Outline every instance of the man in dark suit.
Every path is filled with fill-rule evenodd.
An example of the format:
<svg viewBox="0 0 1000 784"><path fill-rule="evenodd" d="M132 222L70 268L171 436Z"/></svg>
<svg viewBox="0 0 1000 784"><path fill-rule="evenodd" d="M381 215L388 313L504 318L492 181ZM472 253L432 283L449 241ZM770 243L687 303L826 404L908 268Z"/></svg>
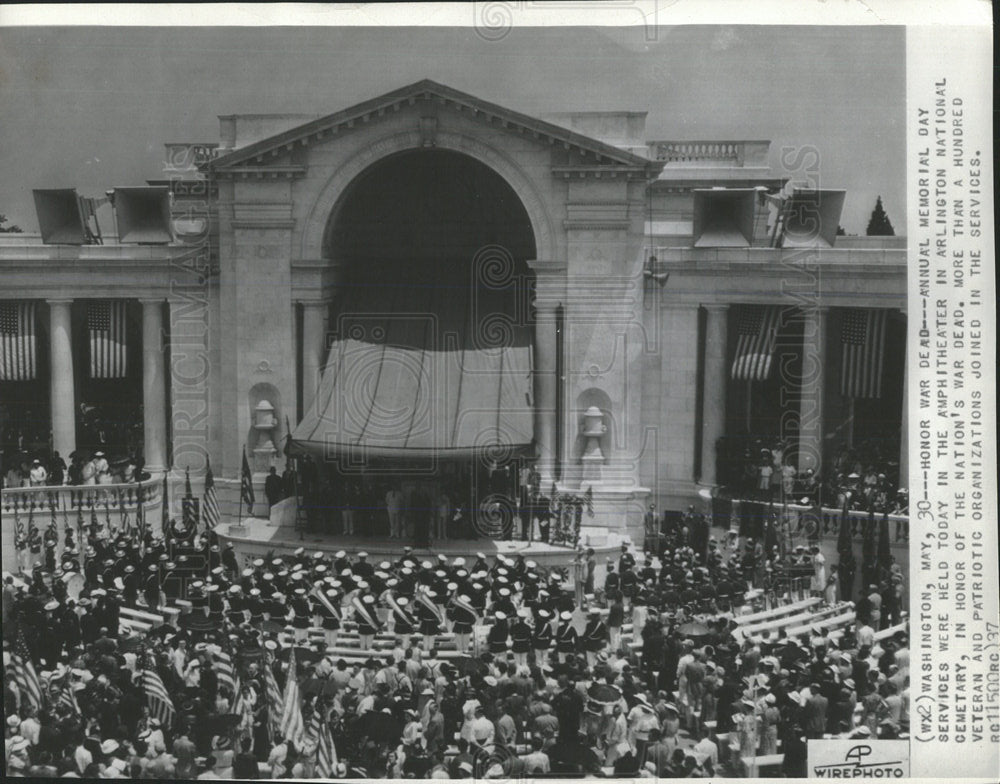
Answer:
<svg viewBox="0 0 1000 784"><path fill-rule="evenodd" d="M808 739L821 739L826 730L826 716L829 704L828 699L822 695L819 683L812 683L809 688L811 695L802 706L801 723Z"/></svg>

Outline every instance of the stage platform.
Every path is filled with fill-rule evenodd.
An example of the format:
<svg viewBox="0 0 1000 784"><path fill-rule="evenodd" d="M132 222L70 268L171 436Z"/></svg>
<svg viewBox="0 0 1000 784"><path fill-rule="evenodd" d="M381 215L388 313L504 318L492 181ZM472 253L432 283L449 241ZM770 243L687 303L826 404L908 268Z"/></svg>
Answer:
<svg viewBox="0 0 1000 784"><path fill-rule="evenodd" d="M245 518L240 525L222 524L216 527L215 531L221 543L232 543L239 557L250 558L262 557L268 553L291 553L301 547L311 552L333 553L342 550L352 556L361 551L368 552L370 562L393 559L402 555L404 547L411 546L414 558L419 560L434 559L440 553L450 560L456 557L475 558L476 552L481 552L491 560L500 554L512 557L520 554L544 567L570 567L576 552L568 547L535 542L493 540L487 538L435 541L428 547L416 547L411 540L390 538L383 536L350 536L296 531L294 527L258 518ZM617 556L622 541L616 534L608 534L600 546L592 545L599 562L610 556Z"/></svg>

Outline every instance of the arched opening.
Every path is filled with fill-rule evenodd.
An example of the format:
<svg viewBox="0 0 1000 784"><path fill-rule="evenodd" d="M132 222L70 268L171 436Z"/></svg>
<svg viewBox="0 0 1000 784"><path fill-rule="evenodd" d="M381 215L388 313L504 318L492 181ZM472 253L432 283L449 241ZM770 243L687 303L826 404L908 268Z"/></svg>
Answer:
<svg viewBox="0 0 1000 784"><path fill-rule="evenodd" d="M355 508L353 528L426 539L433 525L437 535L473 536L486 498L516 499L523 460L532 451L533 426L531 362L532 326L531 301L534 277L526 262L535 257L536 245L529 216L513 188L496 172L472 157L453 151L419 148L383 158L358 175L335 206L325 232L324 253L340 270L328 341L330 347L315 402L293 435L293 449L323 461L323 470L310 472L318 484L314 523L341 532L344 505ZM389 518L385 498L390 489L403 493L402 521Z"/></svg>

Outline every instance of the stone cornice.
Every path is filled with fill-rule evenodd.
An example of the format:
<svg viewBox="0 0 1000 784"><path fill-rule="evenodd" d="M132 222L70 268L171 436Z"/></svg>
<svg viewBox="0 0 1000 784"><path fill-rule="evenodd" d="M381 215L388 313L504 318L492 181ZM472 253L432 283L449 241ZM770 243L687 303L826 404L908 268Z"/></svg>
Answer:
<svg viewBox="0 0 1000 784"><path fill-rule="evenodd" d="M217 173L232 169L238 172L240 164L254 161L260 165L270 156L283 155L359 125L363 125L418 102L433 103L467 113L479 121L507 129L551 144L560 144L567 150L575 150L586 156L593 156L598 162L606 161L639 171L643 177L654 177L663 168L664 162L654 161L562 127L503 107L435 82L425 79L335 113L221 155L208 165Z"/></svg>

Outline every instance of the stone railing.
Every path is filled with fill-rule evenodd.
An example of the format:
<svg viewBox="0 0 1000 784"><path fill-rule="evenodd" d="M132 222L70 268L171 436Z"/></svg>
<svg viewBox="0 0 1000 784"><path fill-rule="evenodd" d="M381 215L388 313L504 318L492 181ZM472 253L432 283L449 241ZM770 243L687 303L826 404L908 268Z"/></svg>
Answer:
<svg viewBox="0 0 1000 784"><path fill-rule="evenodd" d="M0 493L0 509L4 516L33 512L37 514L63 513L88 511L95 506L102 511L106 505L112 511L135 511L141 501L145 508L159 505L162 492L162 479L151 478L142 482L123 484L43 486L15 488L4 488Z"/></svg>
<svg viewBox="0 0 1000 784"><path fill-rule="evenodd" d="M687 164L732 167L752 166L756 167L767 166L767 158L770 142L764 141L733 140L727 141L709 141L693 140L691 141L652 141L647 143L647 155L650 159L668 164Z"/></svg>
<svg viewBox="0 0 1000 784"><path fill-rule="evenodd" d="M816 518L806 514L815 512L813 507L797 504L782 505L775 502L773 509L775 514L781 514L783 510L787 510L792 532L821 536L838 536L842 517L842 509L822 506L819 510L820 523L817 531L797 530L798 521ZM886 519L890 525L890 539L898 534L900 538L908 537L909 515L884 515L877 512L874 517L876 524L880 524ZM860 510L849 510L847 518L851 529L852 538L862 538L869 520L869 512ZM734 505L739 502L734 500Z"/></svg>
<svg viewBox="0 0 1000 784"><path fill-rule="evenodd" d="M76 486L46 486L22 488L4 488L0 494L0 519L2 523L2 558L4 570L13 572L19 568L19 553L16 546L18 536L28 536L29 525L42 532L54 526L58 535L57 554L61 553L66 539L66 530L71 529L78 534L80 526L119 529L125 526L134 527L140 518L158 530L160 521L163 481L161 476L138 483Z"/></svg>

